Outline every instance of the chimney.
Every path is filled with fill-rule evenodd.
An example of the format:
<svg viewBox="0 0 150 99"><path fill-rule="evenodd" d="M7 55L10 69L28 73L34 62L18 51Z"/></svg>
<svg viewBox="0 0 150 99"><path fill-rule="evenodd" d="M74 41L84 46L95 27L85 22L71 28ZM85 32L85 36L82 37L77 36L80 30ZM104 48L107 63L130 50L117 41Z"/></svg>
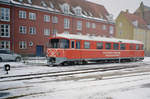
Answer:
<svg viewBox="0 0 150 99"><path fill-rule="evenodd" d="M126 13L129 13L129 9L126 9Z"/></svg>

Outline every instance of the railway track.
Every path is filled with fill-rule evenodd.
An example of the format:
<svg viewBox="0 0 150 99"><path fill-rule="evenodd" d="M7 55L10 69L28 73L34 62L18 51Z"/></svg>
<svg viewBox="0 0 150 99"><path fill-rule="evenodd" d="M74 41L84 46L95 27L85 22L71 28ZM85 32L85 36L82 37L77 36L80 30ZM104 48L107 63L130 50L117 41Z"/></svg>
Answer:
<svg viewBox="0 0 150 99"><path fill-rule="evenodd" d="M51 89L50 91L41 91L29 93L24 94L20 94L12 96L9 96L2 99L13 99L25 97L39 95L45 94L52 93ZM127 78L139 76L140 77L141 76L145 77L143 76L150 75L150 73L148 72L145 73L135 74L133 72L133 74L118 76L120 77L111 77L107 78L107 77L101 80L117 79L120 78ZM128 83L132 81L130 80L126 80L128 81L123 81L111 83L109 83L101 85L102 86L107 86L111 84L116 85L123 83ZM134 82L137 81L145 80L145 78L141 78L139 79L135 79L133 80ZM88 87L91 86L96 86L94 85L88 85ZM63 91L61 90L54 90L57 91ZM150 79L149 77L147 80ZM31 87L33 86L28 86ZM67 90L66 88L65 90ZM84 86L83 87L84 89Z"/></svg>
<svg viewBox="0 0 150 99"><path fill-rule="evenodd" d="M66 76L78 74L93 73L98 72L102 72L114 70L118 70L130 68L140 67L141 65L141 64L138 65L126 66L128 65L122 66L104 67L90 68L86 69L74 70L64 71L52 72L40 73L30 74L22 75L8 76L0 77L0 82L16 81L26 80L35 79L49 77L57 77ZM142 64L143 65L141 66L148 65L146 64Z"/></svg>

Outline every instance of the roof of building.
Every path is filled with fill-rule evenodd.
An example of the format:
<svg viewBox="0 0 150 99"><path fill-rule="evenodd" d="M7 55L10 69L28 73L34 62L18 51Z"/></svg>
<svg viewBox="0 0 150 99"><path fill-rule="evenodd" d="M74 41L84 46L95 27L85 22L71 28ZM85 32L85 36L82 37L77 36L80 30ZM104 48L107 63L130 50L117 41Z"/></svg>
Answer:
<svg viewBox="0 0 150 99"><path fill-rule="evenodd" d="M122 13L133 26L136 27L144 29L148 29L147 26L146 21L145 23L144 19L141 19L143 18L134 14L130 14L132 13L122 11L121 13ZM135 24L133 23L138 22Z"/></svg>
<svg viewBox="0 0 150 99"><path fill-rule="evenodd" d="M109 38L97 36L81 35L69 34L60 33L62 34L57 34L56 37L60 37L70 39L83 40L97 41L102 41L111 42L115 42L120 43L118 42L125 43L130 43L139 44L143 44L141 41L133 40L120 39L114 38Z"/></svg>
<svg viewBox="0 0 150 99"><path fill-rule="evenodd" d="M15 3L21 4L25 5L24 4L32 5L33 7L37 6L36 7L38 6L39 8L43 7L56 10L59 12L63 13L60 6L64 4L65 3L67 3L70 7L70 11L73 15L75 14L73 10L73 8L77 7L81 7L82 9L82 14L85 16L87 16L101 19L106 20L108 20L109 13L107 11L104 6L94 3L84 0L12 0L14 4Z"/></svg>
<svg viewBox="0 0 150 99"><path fill-rule="evenodd" d="M150 7L143 4L143 3L142 1L139 7L134 13L135 14L143 18L147 24L148 25L150 25L150 19L149 21L150 17Z"/></svg>

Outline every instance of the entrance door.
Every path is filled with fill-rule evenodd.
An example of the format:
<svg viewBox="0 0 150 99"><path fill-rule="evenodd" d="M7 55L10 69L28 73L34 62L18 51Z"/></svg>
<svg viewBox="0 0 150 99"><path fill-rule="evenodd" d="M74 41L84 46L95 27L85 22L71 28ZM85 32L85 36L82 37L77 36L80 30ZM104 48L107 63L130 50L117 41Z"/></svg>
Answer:
<svg viewBox="0 0 150 99"><path fill-rule="evenodd" d="M37 45L36 48L36 56L43 56L43 46L39 45Z"/></svg>

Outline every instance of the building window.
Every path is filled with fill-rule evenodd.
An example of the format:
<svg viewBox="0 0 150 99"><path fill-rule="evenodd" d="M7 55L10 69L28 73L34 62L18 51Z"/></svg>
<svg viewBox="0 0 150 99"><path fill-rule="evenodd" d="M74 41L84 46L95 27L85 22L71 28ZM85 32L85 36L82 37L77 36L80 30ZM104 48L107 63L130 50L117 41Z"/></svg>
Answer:
<svg viewBox="0 0 150 99"><path fill-rule="evenodd" d="M22 34L26 34L26 26L20 26L19 28L19 32Z"/></svg>
<svg viewBox="0 0 150 99"><path fill-rule="evenodd" d="M64 31L64 34L69 34L69 31Z"/></svg>
<svg viewBox="0 0 150 99"><path fill-rule="evenodd" d="M102 28L102 30L106 30L106 25L103 25Z"/></svg>
<svg viewBox="0 0 150 99"><path fill-rule="evenodd" d="M0 37L10 37L10 25L6 24L1 24L0 27Z"/></svg>
<svg viewBox="0 0 150 99"><path fill-rule="evenodd" d="M69 29L70 25L70 20L66 18L64 20L64 29Z"/></svg>
<svg viewBox="0 0 150 99"><path fill-rule="evenodd" d="M50 29L44 29L44 35L46 36L50 36Z"/></svg>
<svg viewBox="0 0 150 99"><path fill-rule="evenodd" d="M92 23L92 28L95 29L96 28L96 24L94 23Z"/></svg>
<svg viewBox="0 0 150 99"><path fill-rule="evenodd" d="M89 49L90 47L90 42L85 41L84 43L84 47L85 49Z"/></svg>
<svg viewBox="0 0 150 99"><path fill-rule="evenodd" d="M64 4L63 7L63 12L67 14L69 13L69 5L68 4Z"/></svg>
<svg viewBox="0 0 150 99"><path fill-rule="evenodd" d="M82 30L82 21L77 21L77 30Z"/></svg>
<svg viewBox="0 0 150 99"><path fill-rule="evenodd" d="M0 20L3 21L10 21L10 9L8 8L0 8Z"/></svg>
<svg viewBox="0 0 150 99"><path fill-rule="evenodd" d="M19 44L19 48L22 49L26 49L27 47L26 41L20 41Z"/></svg>
<svg viewBox="0 0 150 99"><path fill-rule="evenodd" d="M58 17L57 16L53 16L52 19L52 23L58 23Z"/></svg>
<svg viewBox="0 0 150 99"><path fill-rule="evenodd" d="M119 24L119 27L122 27L123 25L121 21Z"/></svg>
<svg viewBox="0 0 150 99"><path fill-rule="evenodd" d="M106 43L105 48L109 50L110 48L111 50L111 43Z"/></svg>
<svg viewBox="0 0 150 99"><path fill-rule="evenodd" d="M120 44L120 50L125 50L125 44Z"/></svg>
<svg viewBox="0 0 150 99"><path fill-rule="evenodd" d="M36 13L29 12L29 19L32 20L36 20Z"/></svg>
<svg viewBox="0 0 150 99"><path fill-rule="evenodd" d="M50 16L46 15L44 15L44 22L50 22Z"/></svg>
<svg viewBox="0 0 150 99"><path fill-rule="evenodd" d="M90 28L90 22L86 22L86 27L89 28Z"/></svg>
<svg viewBox="0 0 150 99"><path fill-rule="evenodd" d="M118 43L114 43L113 45L113 49L116 50L120 49L119 48L119 44Z"/></svg>
<svg viewBox="0 0 150 99"><path fill-rule="evenodd" d="M0 41L0 49L10 49L10 41Z"/></svg>
<svg viewBox="0 0 150 99"><path fill-rule="evenodd" d="M33 35L36 34L36 28L34 27L30 27L29 32L29 33Z"/></svg>
<svg viewBox="0 0 150 99"><path fill-rule="evenodd" d="M80 7L76 7L75 10L75 14L79 16L81 16L82 12L82 9Z"/></svg>
<svg viewBox="0 0 150 99"><path fill-rule="evenodd" d="M26 11L19 11L19 18L27 19L26 18Z"/></svg>
<svg viewBox="0 0 150 99"><path fill-rule="evenodd" d="M52 35L54 38L57 34L57 30L55 28L52 33Z"/></svg>
<svg viewBox="0 0 150 99"><path fill-rule="evenodd" d="M114 29L113 26L110 26L109 29L109 33L112 34L114 33Z"/></svg>
<svg viewBox="0 0 150 99"><path fill-rule="evenodd" d="M103 43L101 42L102 43L97 43L97 49L103 49Z"/></svg>
<svg viewBox="0 0 150 99"><path fill-rule="evenodd" d="M33 42L31 40L29 43L30 48L32 45L33 47Z"/></svg>

